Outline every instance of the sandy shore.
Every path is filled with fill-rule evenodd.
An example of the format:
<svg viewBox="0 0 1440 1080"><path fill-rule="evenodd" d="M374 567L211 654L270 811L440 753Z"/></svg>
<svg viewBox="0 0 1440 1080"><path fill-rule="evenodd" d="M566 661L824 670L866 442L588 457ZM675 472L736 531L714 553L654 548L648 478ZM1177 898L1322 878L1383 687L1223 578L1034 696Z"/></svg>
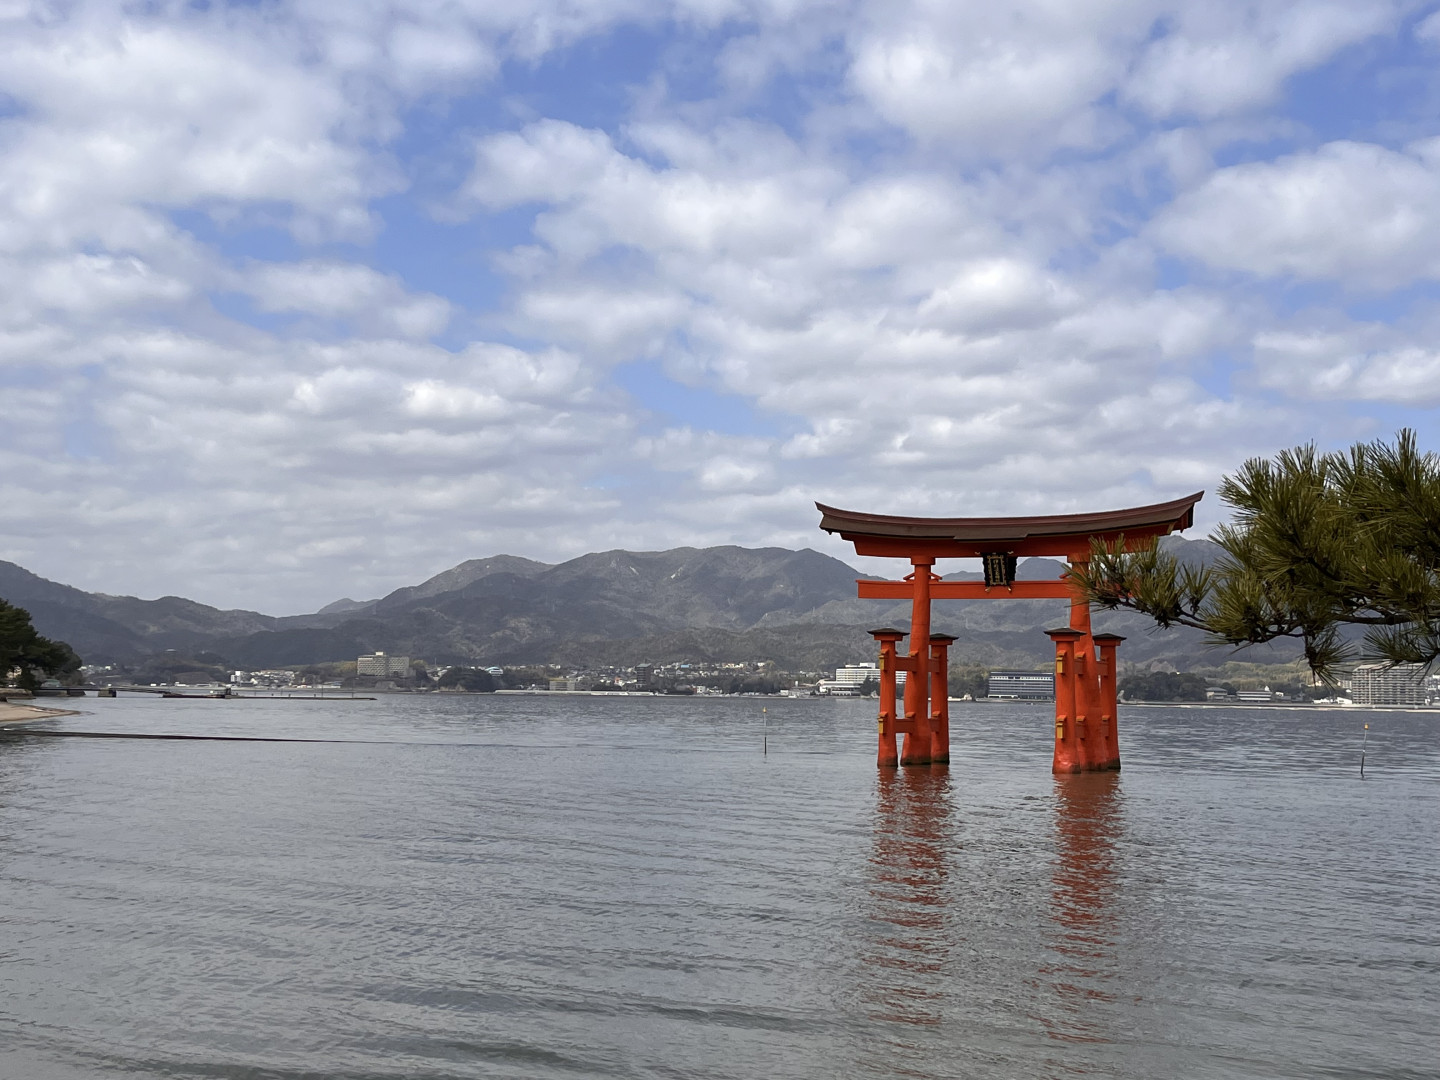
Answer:
<svg viewBox="0 0 1440 1080"><path fill-rule="evenodd" d="M78 714L72 710L56 709L31 705L0 702L0 724L20 723Z"/></svg>

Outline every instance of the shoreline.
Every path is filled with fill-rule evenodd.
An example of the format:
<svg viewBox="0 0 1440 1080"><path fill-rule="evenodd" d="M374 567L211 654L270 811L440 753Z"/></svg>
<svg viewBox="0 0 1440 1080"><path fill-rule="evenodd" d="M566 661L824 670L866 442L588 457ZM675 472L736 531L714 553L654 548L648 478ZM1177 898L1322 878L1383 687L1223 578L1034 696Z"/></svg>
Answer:
<svg viewBox="0 0 1440 1080"><path fill-rule="evenodd" d="M1185 708L1273 709L1344 711L1366 711L1433 713L1440 712L1440 706L1344 704L1305 702L1242 703L1212 702L1137 702L1122 701L1118 704L1123 707Z"/></svg>
<svg viewBox="0 0 1440 1080"><path fill-rule="evenodd" d="M23 705L0 701L0 725L17 724L81 714L73 710L55 709L32 705Z"/></svg>

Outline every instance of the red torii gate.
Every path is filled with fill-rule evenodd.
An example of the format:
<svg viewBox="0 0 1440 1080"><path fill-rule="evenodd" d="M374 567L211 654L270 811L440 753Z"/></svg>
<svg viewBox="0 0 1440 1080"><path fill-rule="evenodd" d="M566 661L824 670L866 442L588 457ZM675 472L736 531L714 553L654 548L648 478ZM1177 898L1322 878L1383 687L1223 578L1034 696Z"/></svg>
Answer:
<svg viewBox="0 0 1440 1080"><path fill-rule="evenodd" d="M902 581L857 581L859 598L912 600L909 654L900 657L897 644L906 632L888 627L870 631L880 645L879 766L924 765L949 762L948 650L954 636L931 633L931 601L935 599L1070 599L1070 626L1046 632L1055 644L1056 727L1053 771L1063 773L1119 769L1116 692L1116 649L1123 637L1091 632L1089 605L1066 577L1051 581L1015 581L1018 557L1060 556L1072 564L1088 562L1094 538L1132 549L1193 524L1193 509L1203 492L1165 503L1101 513L1007 518L920 518L870 514L842 510L816 503L822 515L820 527L854 544L857 555L908 558L914 571ZM946 582L930 571L940 558L981 558L985 573L983 582ZM896 671L907 672L902 714L897 714ZM905 734L903 755L897 751L897 734Z"/></svg>

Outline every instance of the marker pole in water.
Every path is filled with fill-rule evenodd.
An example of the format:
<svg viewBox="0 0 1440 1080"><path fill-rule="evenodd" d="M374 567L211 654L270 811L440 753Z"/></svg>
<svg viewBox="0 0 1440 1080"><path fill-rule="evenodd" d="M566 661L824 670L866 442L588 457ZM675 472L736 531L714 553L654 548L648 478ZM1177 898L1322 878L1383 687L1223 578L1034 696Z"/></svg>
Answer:
<svg viewBox="0 0 1440 1080"><path fill-rule="evenodd" d="M1368 737L1369 723L1364 724L1364 735L1362 738L1362 750L1360 762L1360 773L1362 780L1364 777L1365 755L1366 745L1368 741Z"/></svg>
<svg viewBox="0 0 1440 1080"><path fill-rule="evenodd" d="M762 706L763 727L762 730L762 756L768 756L768 708Z"/></svg>

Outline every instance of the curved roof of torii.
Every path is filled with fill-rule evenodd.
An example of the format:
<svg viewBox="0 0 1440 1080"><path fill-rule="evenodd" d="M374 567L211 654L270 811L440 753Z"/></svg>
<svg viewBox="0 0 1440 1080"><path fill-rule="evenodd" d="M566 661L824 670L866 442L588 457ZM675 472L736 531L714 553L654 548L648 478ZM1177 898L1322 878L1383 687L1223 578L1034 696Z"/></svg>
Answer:
<svg viewBox="0 0 1440 1080"><path fill-rule="evenodd" d="M820 528L857 543L857 549L884 547L874 554L900 554L900 548L935 548L959 556L1000 550L1020 554L1058 554L1074 549L1088 549L1090 537L1152 537L1192 527L1194 506L1203 497L1204 491L1164 503L1095 513L995 518L935 518L892 516L844 510L816 503L822 515Z"/></svg>

